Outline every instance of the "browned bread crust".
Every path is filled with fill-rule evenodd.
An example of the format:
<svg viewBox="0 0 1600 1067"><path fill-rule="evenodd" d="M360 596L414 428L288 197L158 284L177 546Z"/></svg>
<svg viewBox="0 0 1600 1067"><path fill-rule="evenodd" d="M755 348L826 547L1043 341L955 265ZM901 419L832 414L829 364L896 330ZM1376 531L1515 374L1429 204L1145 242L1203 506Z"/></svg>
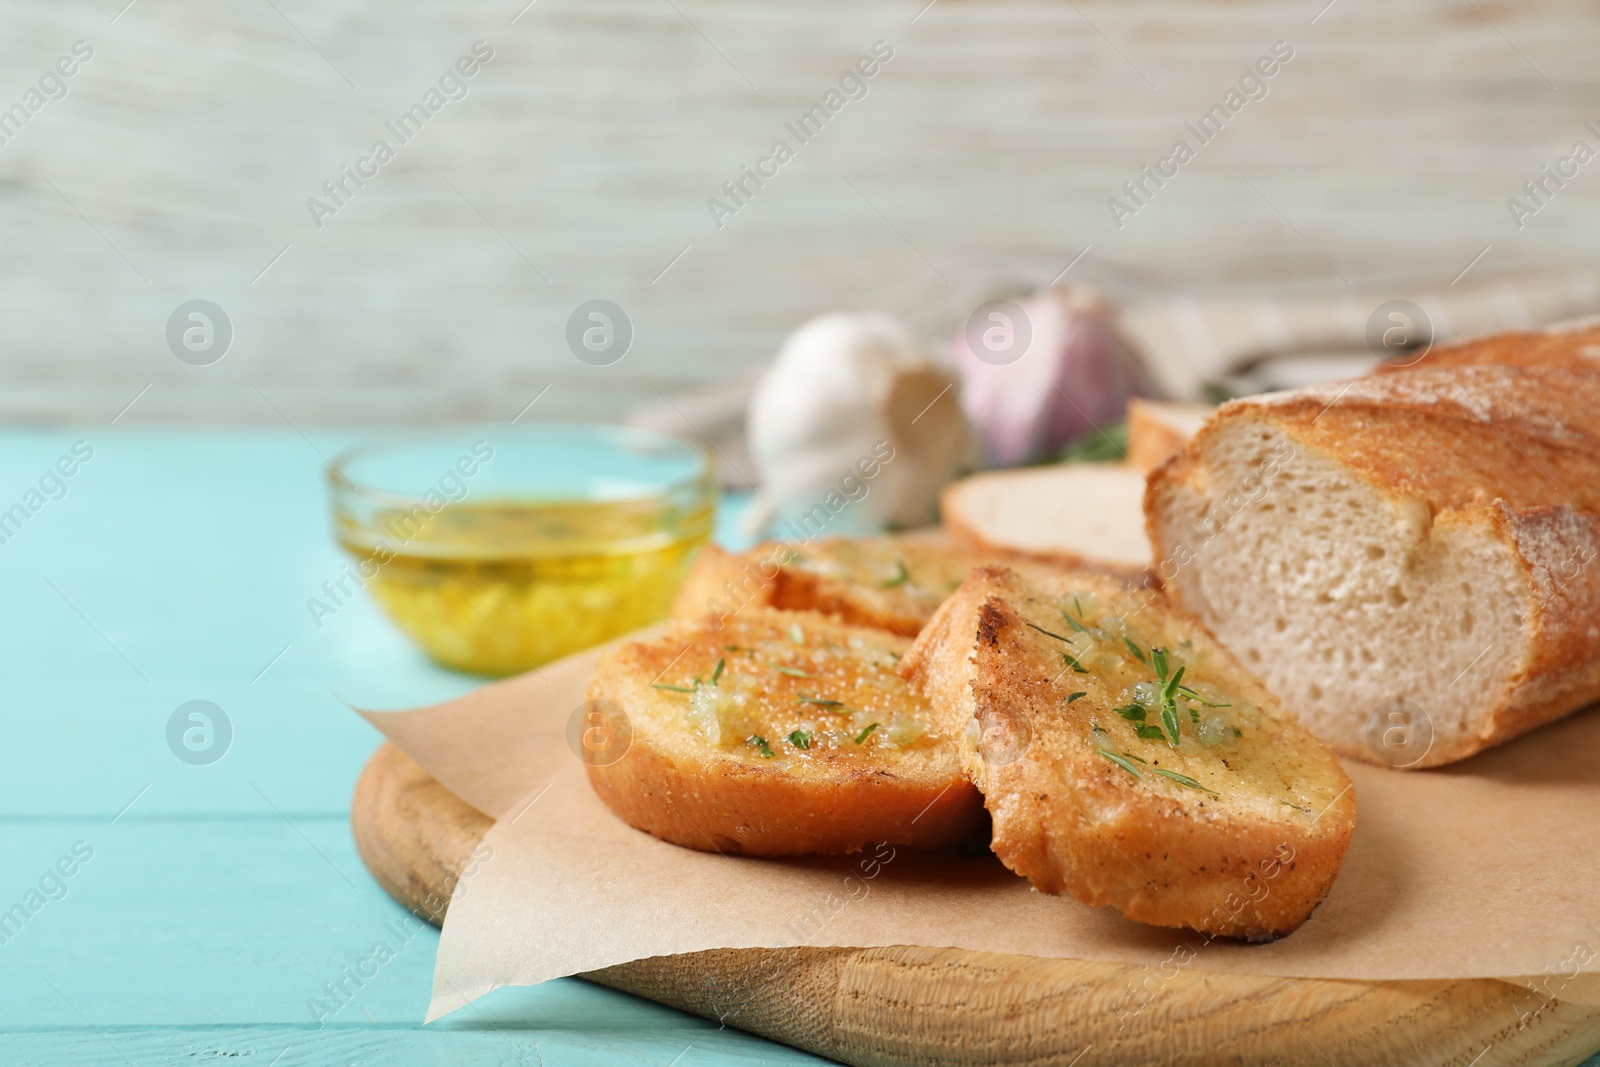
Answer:
<svg viewBox="0 0 1600 1067"><path fill-rule="evenodd" d="M894 665L909 643L884 631L847 626L814 614L752 609L718 623L706 618L676 622L658 639L620 646L601 659L588 691L608 715L626 721L632 742L615 762L591 762L586 770L595 792L624 822L664 840L703 851L760 856L853 852L873 842L930 847L951 845L982 831L984 815L976 789L964 779L955 749L938 732L927 704L896 675ZM806 748L793 736L805 730Z"/></svg>
<svg viewBox="0 0 1600 1067"><path fill-rule="evenodd" d="M1229 635L1227 618L1216 617L1207 584L1223 581L1227 549L1207 544L1211 530L1238 523L1252 508L1214 510L1223 520L1193 521L1194 501L1218 507L1233 487L1215 470L1217 442L1249 437L1276 440L1297 458L1289 466L1312 462L1341 473L1342 485L1386 502L1418 530L1411 553L1430 552L1448 538L1472 536L1497 548L1515 574L1508 596L1477 604L1481 616L1510 602L1520 621L1475 640L1499 672L1490 692L1467 686L1450 692L1448 704L1466 718L1459 729L1434 728L1434 747L1414 767L1438 766L1507 740L1600 698L1600 526L1600 375L1535 365L1580 335L1503 335L1439 354L1471 365L1384 374L1225 404L1188 447L1153 473L1145 505L1158 569L1178 600L1194 610L1239 652L1254 644L1251 634ZM1307 722L1343 753L1373 759L1370 743L1312 717ZM1317 619L1284 608L1291 624L1307 631ZM1352 568L1350 577L1389 564L1376 556ZM1381 608L1358 625L1368 631L1386 626ZM1373 533L1365 527L1350 527L1348 537ZM1268 663L1262 673L1279 690ZM1522 365L1487 365L1492 358ZM1345 631L1353 642L1363 631Z"/></svg>
<svg viewBox="0 0 1600 1067"><path fill-rule="evenodd" d="M1248 939L1271 939L1294 931L1325 896L1342 861L1354 823L1355 803L1349 780L1330 752L1282 712L1277 702L1193 621L1169 607L1158 592L1135 590L1088 571L1064 577L1049 591L1032 586L1002 567L979 568L943 607L902 663L901 672L933 701L943 731L973 738L963 749L967 772L978 784L993 820L992 848L1005 864L1048 893L1068 893L1091 905L1108 905L1138 921ZM1138 735L1137 724L1115 709L1131 700L1125 682L1152 669L1122 645L1123 635L1146 651L1157 642L1187 665L1187 678L1226 707L1198 728L1183 703L1178 745ZM1063 665L1066 634L1081 638L1075 657L1082 670ZM1080 631L1062 616L1080 610L1089 630ZM1205 791L1161 776L1163 769L1182 774ZM1222 722L1243 724L1237 736Z"/></svg>
<svg viewBox="0 0 1600 1067"><path fill-rule="evenodd" d="M736 555L709 544L702 547L671 609L672 618L727 617L749 607L818 612L848 624L883 629L907 638L913 637L973 568L987 562L1004 561L1027 570L1051 570L1051 563L1027 560L1008 552L952 546L946 539L924 533L854 538L834 537L803 544L768 542Z"/></svg>
<svg viewBox="0 0 1600 1067"><path fill-rule="evenodd" d="M724 616L743 607L772 607L777 583L781 578L782 562L792 554L783 543L770 542L745 553L731 553L710 542L700 546L668 613L673 619L692 619Z"/></svg>
<svg viewBox="0 0 1600 1067"><path fill-rule="evenodd" d="M1434 346L1413 362L1407 362L1402 358L1381 364L1373 372L1379 374L1413 370L1437 370L1461 366L1491 365L1538 367L1587 373L1600 373L1600 324L1592 321L1566 329L1502 332Z"/></svg>

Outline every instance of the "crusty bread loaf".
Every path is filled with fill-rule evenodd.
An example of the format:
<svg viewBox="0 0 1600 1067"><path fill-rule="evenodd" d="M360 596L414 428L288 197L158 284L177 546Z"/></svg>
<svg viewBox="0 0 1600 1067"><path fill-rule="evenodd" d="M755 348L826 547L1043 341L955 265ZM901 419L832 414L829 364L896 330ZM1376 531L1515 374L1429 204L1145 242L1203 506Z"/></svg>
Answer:
<svg viewBox="0 0 1600 1067"><path fill-rule="evenodd" d="M709 544L701 548L671 609L674 618L724 617L750 606L823 613L845 623L882 628L912 638L976 565L1011 558L1004 552L958 550L937 532L855 538L827 538L803 544L770 542L736 555ZM1028 572L1050 565L1016 559L1013 564Z"/></svg>
<svg viewBox="0 0 1600 1067"><path fill-rule="evenodd" d="M614 762L590 762L587 775L600 798L623 820L664 840L699 850L765 856L852 852L871 842L933 847L959 842L983 829L982 801L963 774L958 753L933 724L931 709L894 671L909 642L883 631L843 625L813 614L751 608L721 622L708 618L678 622L655 640L618 646L602 659L588 689L621 734L624 722L632 741Z"/></svg>
<svg viewBox="0 0 1600 1067"><path fill-rule="evenodd" d="M976 570L939 612L901 663L901 673L931 699L941 731L960 737L967 775L977 783L993 820L992 848L1005 864L1048 893L1066 893L1140 921L1253 940L1273 939L1297 928L1327 893L1347 847L1355 816L1355 795L1338 761L1192 619L1172 609L1158 591L1136 589L1089 571L1061 576L1045 589L1001 567Z"/></svg>
<svg viewBox="0 0 1600 1067"><path fill-rule="evenodd" d="M1459 760L1600 698L1600 537L1593 519L1600 510L1600 376L1527 366L1463 366L1376 376L1226 404L1188 447L1153 474L1146 502L1159 573L1180 603L1194 612L1313 729L1342 753L1397 766L1430 767Z"/></svg>
<svg viewBox="0 0 1600 1067"><path fill-rule="evenodd" d="M1094 567L1132 579L1142 577L1151 557L1141 511L1144 477L1127 463L1070 463L977 474L948 485L941 494L941 515L954 543L975 552L1005 552L1066 565Z"/></svg>
<svg viewBox="0 0 1600 1067"><path fill-rule="evenodd" d="M1213 405L1184 403L1132 398L1127 405L1128 444L1126 454L1127 462L1142 474L1148 474L1174 453L1181 450L1216 409Z"/></svg>
<svg viewBox="0 0 1600 1067"><path fill-rule="evenodd" d="M1420 357L1410 360L1403 354L1379 365L1374 372L1380 374L1414 370L1439 370L1454 367L1481 365L1540 367L1584 373L1600 373L1600 321L1586 319L1537 331L1507 331L1434 346Z"/></svg>

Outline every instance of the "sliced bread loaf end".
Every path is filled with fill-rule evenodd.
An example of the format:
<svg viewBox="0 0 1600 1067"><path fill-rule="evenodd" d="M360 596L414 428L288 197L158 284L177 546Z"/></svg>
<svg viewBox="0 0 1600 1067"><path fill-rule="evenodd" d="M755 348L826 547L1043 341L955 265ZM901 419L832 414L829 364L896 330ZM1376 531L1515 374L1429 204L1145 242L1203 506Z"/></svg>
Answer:
<svg viewBox="0 0 1600 1067"><path fill-rule="evenodd" d="M1481 366L1380 376L1226 404L1188 447L1153 474L1146 502L1157 573L1177 601L1192 611L1316 732L1343 754L1400 767L1431 767L1463 758L1600 698L1600 631L1590 622L1600 610L1600 438L1585 426L1600 403L1600 381L1563 371Z"/></svg>

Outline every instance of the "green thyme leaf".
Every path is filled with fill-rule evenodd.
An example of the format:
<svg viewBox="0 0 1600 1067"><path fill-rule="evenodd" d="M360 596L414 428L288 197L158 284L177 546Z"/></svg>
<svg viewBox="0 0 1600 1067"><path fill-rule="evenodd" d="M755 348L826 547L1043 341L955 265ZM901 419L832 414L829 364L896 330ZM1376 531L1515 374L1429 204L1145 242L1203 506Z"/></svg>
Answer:
<svg viewBox="0 0 1600 1067"><path fill-rule="evenodd" d="M804 750L810 749L812 735L807 731L797 729L787 736L789 743L795 747Z"/></svg>
<svg viewBox="0 0 1600 1067"><path fill-rule="evenodd" d="M651 683L652 688L688 694L692 694L695 690L689 687Z"/></svg>
<svg viewBox="0 0 1600 1067"><path fill-rule="evenodd" d="M1307 814L1311 814L1311 809L1306 807L1300 806L1286 800L1280 800L1280 803L1290 807L1295 810L1300 811Z"/></svg>
<svg viewBox="0 0 1600 1067"><path fill-rule="evenodd" d="M1166 682L1163 691L1163 699L1169 702L1174 701L1182 678L1186 669L1186 666L1179 666L1176 671Z"/></svg>
<svg viewBox="0 0 1600 1067"><path fill-rule="evenodd" d="M1131 721L1143 721L1146 716L1146 712L1144 708L1137 704L1129 704L1115 709L1116 713L1125 719Z"/></svg>
<svg viewBox="0 0 1600 1067"><path fill-rule="evenodd" d="M1154 725L1144 724L1140 724L1135 727L1137 736L1142 739L1153 740L1164 740L1165 736L1160 727Z"/></svg>
<svg viewBox="0 0 1600 1067"><path fill-rule="evenodd" d="M1242 738L1242 730L1237 727L1232 727L1232 732L1236 738Z"/></svg>
<svg viewBox="0 0 1600 1067"><path fill-rule="evenodd" d="M1029 622L1026 624L1035 630L1065 643L1071 643L1070 639Z"/></svg>
<svg viewBox="0 0 1600 1067"><path fill-rule="evenodd" d="M725 651L739 652L750 651L742 646L734 644L724 645Z"/></svg>
<svg viewBox="0 0 1600 1067"><path fill-rule="evenodd" d="M1136 658L1142 663L1149 667L1149 662L1144 653L1130 638L1124 636L1124 642Z"/></svg>
<svg viewBox="0 0 1600 1067"><path fill-rule="evenodd" d="M1147 764L1147 761L1138 756L1128 752L1123 752L1122 755L1129 759L1137 762L1141 764Z"/></svg>
<svg viewBox="0 0 1600 1067"><path fill-rule="evenodd" d="M725 670L726 665L725 658L719 658L715 666L711 676L710 684L714 686L717 685Z"/></svg>
<svg viewBox="0 0 1600 1067"><path fill-rule="evenodd" d="M893 588L904 584L909 579L909 573L903 561L897 559L895 575L879 583L881 588Z"/></svg>
<svg viewBox="0 0 1600 1067"><path fill-rule="evenodd" d="M1063 652L1062 657L1068 667L1077 673L1085 674L1090 673L1088 669L1082 666L1080 662L1070 654Z"/></svg>
<svg viewBox="0 0 1600 1067"><path fill-rule="evenodd" d="M757 735L753 735L747 739L745 743L755 745L758 749L763 758L773 758L775 754L771 748L767 740Z"/></svg>
<svg viewBox="0 0 1600 1067"><path fill-rule="evenodd" d="M794 677L805 678L809 678L813 676L801 669L779 664L772 664L773 669L783 674Z"/></svg>
<svg viewBox="0 0 1600 1067"><path fill-rule="evenodd" d="M1190 707L1189 712L1192 723L1200 723L1200 715L1197 709L1191 708Z"/></svg>
<svg viewBox="0 0 1600 1067"><path fill-rule="evenodd" d="M1161 719L1162 729L1170 745L1175 748L1179 745L1179 722L1174 705L1168 703L1163 706L1161 713Z"/></svg>
<svg viewBox="0 0 1600 1067"><path fill-rule="evenodd" d="M1217 792L1204 786L1193 778L1171 771L1160 768L1152 768L1152 773L1156 774L1173 781L1182 786L1209 794L1213 796L1221 796Z"/></svg>
<svg viewBox="0 0 1600 1067"><path fill-rule="evenodd" d="M870 735L877 729L880 724L876 722L870 724L859 733L855 738L855 743L859 745L865 742Z"/></svg>
<svg viewBox="0 0 1600 1067"><path fill-rule="evenodd" d="M1186 686L1179 685L1178 691L1190 699L1206 707L1217 708L1231 707L1231 704L1223 703L1215 703L1207 701L1200 696L1196 691Z"/></svg>
<svg viewBox="0 0 1600 1067"><path fill-rule="evenodd" d="M1079 691L1071 694L1067 697L1065 703L1070 704L1087 695L1086 691Z"/></svg>
<svg viewBox="0 0 1600 1067"><path fill-rule="evenodd" d="M1160 680L1165 683L1168 676L1168 662L1166 649L1161 647L1152 647L1150 651L1150 664Z"/></svg>
<svg viewBox="0 0 1600 1067"><path fill-rule="evenodd" d="M1123 756L1104 749L1096 749L1098 753L1123 769L1137 779L1142 779L1142 775L1137 767L1129 760Z"/></svg>
<svg viewBox="0 0 1600 1067"><path fill-rule="evenodd" d="M1061 614L1070 627L1077 633L1087 633L1087 628L1063 608Z"/></svg>
<svg viewBox="0 0 1600 1067"><path fill-rule="evenodd" d="M829 709L845 709L845 705L839 701L818 697L814 695L803 693L797 693L796 698L799 702Z"/></svg>

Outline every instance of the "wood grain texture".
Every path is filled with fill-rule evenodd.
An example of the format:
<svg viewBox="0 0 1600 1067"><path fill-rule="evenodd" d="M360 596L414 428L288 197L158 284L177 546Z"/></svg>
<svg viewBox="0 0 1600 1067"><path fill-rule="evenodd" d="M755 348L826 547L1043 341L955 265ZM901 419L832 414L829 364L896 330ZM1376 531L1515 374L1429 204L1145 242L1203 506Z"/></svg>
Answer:
<svg viewBox="0 0 1600 1067"><path fill-rule="evenodd" d="M637 961L587 974L587 978L859 1067L939 1064L953 1067L1000 1062L1040 1067L1148 1064L1293 1063L1458 1065L1577 1064L1600 1042L1600 1007L1553 1003L1529 1026L1518 1029L1515 1006L1528 1000L1522 988L1492 980L1369 983L1269 978L1184 971L1164 980L1146 968L916 947L875 949L720 950ZM492 823L443 789L405 755L386 743L377 750L358 783L351 812L357 847L373 876L403 904L416 909L430 894L445 895L454 873Z"/></svg>
<svg viewBox="0 0 1600 1067"><path fill-rule="evenodd" d="M822 0L795 7L731 0L490 0L309 0L136 3L0 1L0 107L13 104L75 39L90 41L96 57L0 151L0 408L0 420L109 420L149 385L120 422L317 424L509 419L550 382L556 384L532 414L611 415L662 388L720 378L771 356L784 332L818 311L872 305L903 315L929 338L942 338L996 290L1050 281L1090 245L1072 272L1131 300L1166 293L1452 278L1489 247L1475 273L1589 257L1600 214L1600 179L1589 166L1519 230L1505 202L1600 118L1600 23L1589 0L1431 0L1405 5L1323 0L1080 0ZM1113 226L1105 203L1280 38L1297 49L1294 62L1124 228ZM479 38L495 47L495 60L335 216L315 226L305 205ZM879 38L895 46L895 59L735 216L715 225L705 201L758 157ZM578 303L601 296L622 304L637 329L633 351L611 368L585 367L565 348L565 322ZM179 364L163 340L169 314L195 296L222 304L235 324L233 349L211 368Z"/></svg>

